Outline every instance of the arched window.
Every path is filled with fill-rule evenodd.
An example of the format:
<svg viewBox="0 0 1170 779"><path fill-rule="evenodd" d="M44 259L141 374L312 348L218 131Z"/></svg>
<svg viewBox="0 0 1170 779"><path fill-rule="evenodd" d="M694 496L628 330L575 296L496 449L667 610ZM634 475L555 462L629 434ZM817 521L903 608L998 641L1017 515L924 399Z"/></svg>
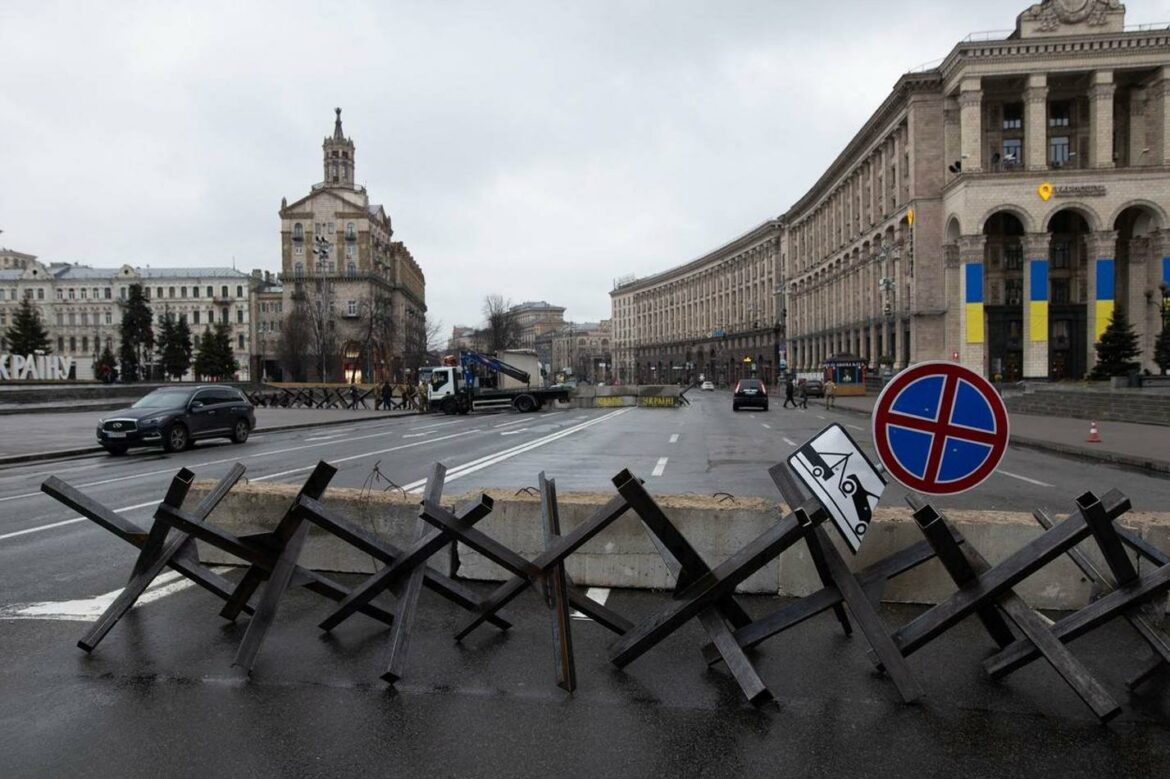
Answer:
<svg viewBox="0 0 1170 779"><path fill-rule="evenodd" d="M357 271L356 262L348 262L347 265L347 275L352 277L356 275Z"/></svg>
<svg viewBox="0 0 1170 779"><path fill-rule="evenodd" d="M347 223L345 230L345 239L348 241L352 241L356 240L356 228L354 223L350 222L351 223Z"/></svg>
<svg viewBox="0 0 1170 779"><path fill-rule="evenodd" d="M302 223L295 223L293 227L293 241L303 241L304 237L304 229Z"/></svg>

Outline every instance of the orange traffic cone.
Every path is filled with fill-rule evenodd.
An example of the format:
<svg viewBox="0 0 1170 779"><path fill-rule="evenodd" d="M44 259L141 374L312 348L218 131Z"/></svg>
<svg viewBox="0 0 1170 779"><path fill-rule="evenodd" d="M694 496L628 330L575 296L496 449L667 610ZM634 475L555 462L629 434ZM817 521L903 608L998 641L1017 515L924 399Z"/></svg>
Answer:
<svg viewBox="0 0 1170 779"><path fill-rule="evenodd" d="M1100 436L1097 421L1092 421L1090 429L1089 436L1087 440L1088 443L1102 443Z"/></svg>

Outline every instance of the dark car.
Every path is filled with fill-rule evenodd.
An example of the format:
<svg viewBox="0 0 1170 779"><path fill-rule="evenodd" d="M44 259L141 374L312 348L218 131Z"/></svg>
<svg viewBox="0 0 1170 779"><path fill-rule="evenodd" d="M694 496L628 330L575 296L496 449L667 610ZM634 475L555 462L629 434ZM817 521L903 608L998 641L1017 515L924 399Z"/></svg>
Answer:
<svg viewBox="0 0 1170 779"><path fill-rule="evenodd" d="M768 411L768 397L765 383L757 379L742 379L736 384L733 396L733 412L745 407L757 407Z"/></svg>
<svg viewBox="0 0 1170 779"><path fill-rule="evenodd" d="M133 446L160 446L168 452L182 451L190 447L195 440L214 438L229 438L236 443L244 443L255 425L254 407L239 390L224 386L189 387L160 388L143 397L127 409L112 412L101 419L97 429L97 440L111 455L121 455Z"/></svg>
<svg viewBox="0 0 1170 779"><path fill-rule="evenodd" d="M808 397L824 397L824 386L823 381L816 379L810 379L805 381L805 392Z"/></svg>

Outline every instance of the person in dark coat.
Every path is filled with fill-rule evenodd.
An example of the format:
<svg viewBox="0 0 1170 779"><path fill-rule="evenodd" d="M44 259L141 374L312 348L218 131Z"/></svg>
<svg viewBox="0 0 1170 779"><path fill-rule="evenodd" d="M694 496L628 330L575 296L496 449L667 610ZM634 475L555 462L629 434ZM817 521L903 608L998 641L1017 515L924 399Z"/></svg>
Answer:
<svg viewBox="0 0 1170 779"><path fill-rule="evenodd" d="M388 410L392 410L393 406L392 393L392 388L388 381L384 381L380 389L383 409Z"/></svg>
<svg viewBox="0 0 1170 779"><path fill-rule="evenodd" d="M785 400L782 408L787 408L791 402L793 408L798 408L797 404L794 399L795 388L794 383L790 377L786 382L785 387Z"/></svg>
<svg viewBox="0 0 1170 779"><path fill-rule="evenodd" d="M806 381L802 378L797 386L797 397L799 401L799 407L803 410L807 410L808 397Z"/></svg>

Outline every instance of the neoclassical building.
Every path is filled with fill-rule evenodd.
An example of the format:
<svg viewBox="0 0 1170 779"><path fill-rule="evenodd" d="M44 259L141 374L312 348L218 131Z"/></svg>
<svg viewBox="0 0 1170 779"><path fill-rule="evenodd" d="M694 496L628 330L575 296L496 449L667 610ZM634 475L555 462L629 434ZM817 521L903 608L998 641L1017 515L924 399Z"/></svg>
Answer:
<svg viewBox="0 0 1170 779"><path fill-rule="evenodd" d="M690 383L702 376L723 384L745 376L761 375L773 380L779 367L780 341L783 325L778 303L780 297L782 224L771 219L717 249L682 266L646 278L620 280L611 294L613 336L615 341L613 375L625 383Z"/></svg>
<svg viewBox="0 0 1170 779"><path fill-rule="evenodd" d="M928 359L954 359L999 380L1081 378L1095 363L1094 345L1116 307L1124 305L1140 337L1144 366L1151 369L1154 340L1161 327L1161 285L1170 278L1170 25L1127 29L1124 5L1106 0L1048 0L1025 9L1011 33L970 36L934 66L903 75L882 104L809 191L772 224L778 294L772 314L783 335L773 353L798 371L814 371L829 357L844 353L899 367ZM619 354L640 356L669 351L691 334L717 331L704 312L719 303L720 287L679 308L674 283L699 267L691 263L612 292ZM728 258L721 249L699 263L715 273ZM730 304L741 311L749 300Z"/></svg>
<svg viewBox="0 0 1170 779"><path fill-rule="evenodd" d="M283 198L280 209L282 258L283 312L286 318L298 314L298 302L312 310L320 325L329 329L328 347L337 353L328 355L327 363L336 374L322 378L364 381L408 378L426 359L425 328L425 276L404 243L395 240L391 219L382 205L371 203L366 189L355 182L355 143L342 132L341 109L337 108L333 134L323 140L323 177L306 196L290 204Z"/></svg>

